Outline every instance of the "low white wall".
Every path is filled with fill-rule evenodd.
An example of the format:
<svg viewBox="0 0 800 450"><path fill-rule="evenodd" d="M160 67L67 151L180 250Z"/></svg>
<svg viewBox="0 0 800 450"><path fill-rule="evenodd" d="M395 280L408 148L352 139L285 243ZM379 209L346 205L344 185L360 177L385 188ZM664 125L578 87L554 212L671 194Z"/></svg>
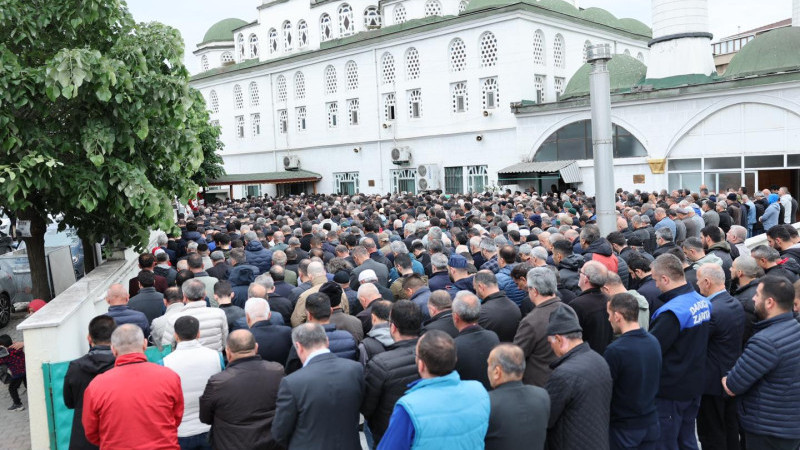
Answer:
<svg viewBox="0 0 800 450"><path fill-rule="evenodd" d="M43 363L67 361L80 357L88 351L88 325L92 318L107 311L108 306L105 300L105 295L110 285L120 283L126 286L129 279L138 273L138 254L132 249L127 249L124 253L114 254L115 259L108 260L56 297L40 310L18 325L17 329L22 331L25 344L28 406L32 449L50 449L50 444L42 367ZM149 248L155 245L156 232L152 232Z"/></svg>
<svg viewBox="0 0 800 450"><path fill-rule="evenodd" d="M745 245L750 249L752 249L760 245L768 245L767 237L765 233L750 238L745 241ZM800 222L792 224L793 228L800 230Z"/></svg>

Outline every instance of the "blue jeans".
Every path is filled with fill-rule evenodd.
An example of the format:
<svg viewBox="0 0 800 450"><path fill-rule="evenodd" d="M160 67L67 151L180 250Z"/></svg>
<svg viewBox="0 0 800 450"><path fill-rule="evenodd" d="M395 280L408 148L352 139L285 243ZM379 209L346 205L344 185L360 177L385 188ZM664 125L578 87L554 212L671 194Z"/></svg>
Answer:
<svg viewBox="0 0 800 450"><path fill-rule="evenodd" d="M212 450L209 440L208 432L196 435L187 437L179 437L178 440L181 450Z"/></svg>
<svg viewBox="0 0 800 450"><path fill-rule="evenodd" d="M659 416L660 434L660 438L656 446L656 450L698 450L698 444L695 432L695 425L700 403L700 397L690 400L680 401L661 398L656 398L656 404Z"/></svg>

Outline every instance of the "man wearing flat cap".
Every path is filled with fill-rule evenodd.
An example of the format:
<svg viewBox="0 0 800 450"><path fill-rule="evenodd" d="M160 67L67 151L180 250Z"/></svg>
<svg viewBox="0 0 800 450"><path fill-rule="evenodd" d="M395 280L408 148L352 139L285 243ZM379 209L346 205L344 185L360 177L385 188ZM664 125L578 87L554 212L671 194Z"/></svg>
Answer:
<svg viewBox="0 0 800 450"><path fill-rule="evenodd" d="M609 448L608 431L612 390L613 383L607 363L602 356L592 350L582 339L582 330L576 314L573 309L566 305L560 305L550 316L547 332L548 340L553 351L558 359L550 365L554 369L545 386L551 400L551 407L548 428L547 443L550 450L594 449L604 450Z"/></svg>
<svg viewBox="0 0 800 450"><path fill-rule="evenodd" d="M448 262L448 269L452 283L449 287L448 291L453 299L459 291L466 290L474 294L473 277L468 274L467 268L468 264L467 260L464 256L457 254L450 255Z"/></svg>

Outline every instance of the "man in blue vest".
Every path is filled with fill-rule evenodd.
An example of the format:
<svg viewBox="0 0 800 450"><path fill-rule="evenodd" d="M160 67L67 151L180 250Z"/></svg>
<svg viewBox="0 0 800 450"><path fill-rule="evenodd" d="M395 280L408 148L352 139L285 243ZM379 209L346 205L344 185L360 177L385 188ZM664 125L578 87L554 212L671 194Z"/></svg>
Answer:
<svg viewBox="0 0 800 450"><path fill-rule="evenodd" d="M416 348L417 366L421 379L410 384L407 393L398 400L391 417L389 426L377 449L425 449L442 450L462 448L483 448L488 425L490 406L489 396L479 381L462 381L455 370L456 352L454 340L447 333L437 330L430 330L418 340Z"/></svg>
<svg viewBox="0 0 800 450"><path fill-rule="evenodd" d="M665 304L652 315L650 332L660 343L662 354L662 365L659 389L656 399L661 435L656 448L668 450L677 449L698 449L695 433L695 422L704 388L706 359L710 327L711 308L707 300L693 289L686 281L681 261L671 253L657 257L652 266L652 277L661 293L658 299Z"/></svg>

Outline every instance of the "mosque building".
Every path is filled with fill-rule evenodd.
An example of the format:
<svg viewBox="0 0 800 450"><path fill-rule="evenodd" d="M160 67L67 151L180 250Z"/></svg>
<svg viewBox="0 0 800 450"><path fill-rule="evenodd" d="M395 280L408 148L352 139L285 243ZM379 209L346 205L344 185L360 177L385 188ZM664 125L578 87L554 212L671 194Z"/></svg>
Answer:
<svg viewBox="0 0 800 450"><path fill-rule="evenodd" d="M619 19L599 7L582 9L565 0L385 0L374 4L371 0L263 0L254 23L228 18L212 26L194 52L202 69L191 82L206 98L212 121L221 125L226 176L210 183L223 196L322 192L347 194L437 190L448 192L481 192L488 189L550 189L551 185L594 191L587 49L595 44L609 44L614 55L608 66L611 77L615 185L628 189L696 188L705 183L712 190L743 186L753 189L779 183L798 193L800 185L800 27L785 26L741 40L724 73L717 74L708 24L708 0L653 0L653 30L635 19ZM795 0L793 24L800 25L800 0Z"/></svg>

